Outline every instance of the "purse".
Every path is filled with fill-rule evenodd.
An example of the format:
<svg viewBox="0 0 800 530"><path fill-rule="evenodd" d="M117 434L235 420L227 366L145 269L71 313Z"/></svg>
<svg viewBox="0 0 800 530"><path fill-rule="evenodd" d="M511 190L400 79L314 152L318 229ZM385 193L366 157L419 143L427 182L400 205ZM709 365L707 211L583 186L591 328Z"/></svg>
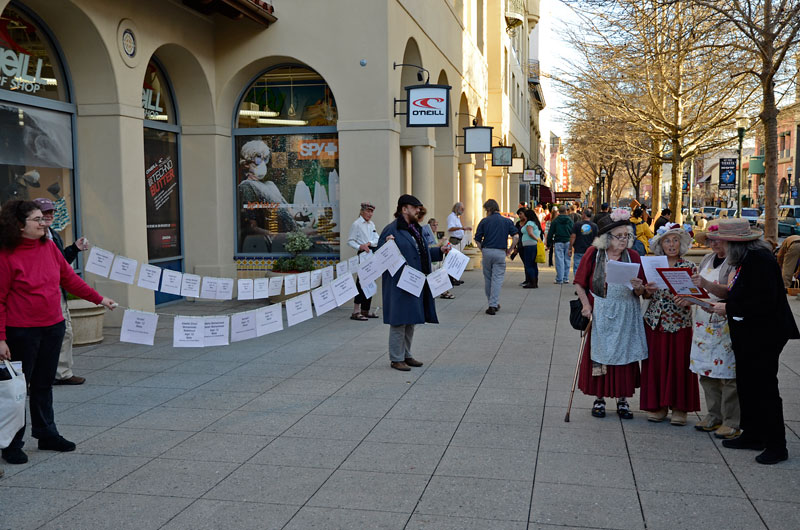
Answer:
<svg viewBox="0 0 800 530"><path fill-rule="evenodd" d="M574 299L569 302L570 306L570 313L569 320L571 325L575 330L584 331L587 327L590 319L582 315L582 309L583 305L580 299Z"/></svg>
<svg viewBox="0 0 800 530"><path fill-rule="evenodd" d="M6 371L8 374L7 379L0 379L0 448L7 448L16 434L25 424L25 408L27 389L25 375L17 375L9 361L4 360L0 367L0 378L6 377Z"/></svg>
<svg viewBox="0 0 800 530"><path fill-rule="evenodd" d="M546 251L544 243L540 238L537 242L537 248L536 263L545 263L546 259Z"/></svg>

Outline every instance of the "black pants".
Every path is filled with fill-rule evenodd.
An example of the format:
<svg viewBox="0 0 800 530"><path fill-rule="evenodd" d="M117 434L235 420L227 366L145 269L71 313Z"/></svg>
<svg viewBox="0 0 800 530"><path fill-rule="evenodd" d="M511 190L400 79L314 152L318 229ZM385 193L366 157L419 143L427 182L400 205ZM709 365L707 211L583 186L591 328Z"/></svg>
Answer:
<svg viewBox="0 0 800 530"><path fill-rule="evenodd" d="M752 341L742 347L734 341L733 346L736 363L736 380L741 412L740 426L747 438L763 441L768 449L781 449L786 448L785 429L781 398L779 392L777 375L779 366L779 356L787 341L782 341L777 343L766 340L754 345Z"/></svg>
<svg viewBox="0 0 800 530"><path fill-rule="evenodd" d="M23 370L28 385L30 414L33 438L42 439L53 437L59 434L54 421L52 390L53 383L56 373L61 345L65 332L65 321L51 326L23 328L15 327L7 327L6 332L7 337L6 341L10 350L12 360L22 362ZM23 448L24 425L17 433L10 444L9 448Z"/></svg>
<svg viewBox="0 0 800 530"><path fill-rule="evenodd" d="M356 277L356 284L358 295L354 299L354 303L360 305L362 313L368 313L371 307L372 298L366 298L360 284L358 277ZM358 251L359 255L365 251ZM376 249L372 248L370 249L373 251Z"/></svg>

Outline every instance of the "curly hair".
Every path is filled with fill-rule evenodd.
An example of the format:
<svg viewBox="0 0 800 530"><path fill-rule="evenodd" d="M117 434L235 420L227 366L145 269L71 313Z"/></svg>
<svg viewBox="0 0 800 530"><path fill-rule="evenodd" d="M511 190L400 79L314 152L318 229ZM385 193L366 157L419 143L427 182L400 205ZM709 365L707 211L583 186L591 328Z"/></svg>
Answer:
<svg viewBox="0 0 800 530"><path fill-rule="evenodd" d="M17 247L22 240L21 230L25 227L26 220L32 211L39 210L39 206L31 201L15 200L11 200L3 204L0 210L0 249L13 249ZM43 238L47 238L46 234Z"/></svg>
<svg viewBox="0 0 800 530"><path fill-rule="evenodd" d="M607 249L610 245L612 236L611 233L611 229L607 232L602 234L595 238L592 245L599 249ZM627 248L632 248L634 240L636 239L635 235L635 231L633 225L628 224L626 225L620 225L626 227L631 237L628 239Z"/></svg>

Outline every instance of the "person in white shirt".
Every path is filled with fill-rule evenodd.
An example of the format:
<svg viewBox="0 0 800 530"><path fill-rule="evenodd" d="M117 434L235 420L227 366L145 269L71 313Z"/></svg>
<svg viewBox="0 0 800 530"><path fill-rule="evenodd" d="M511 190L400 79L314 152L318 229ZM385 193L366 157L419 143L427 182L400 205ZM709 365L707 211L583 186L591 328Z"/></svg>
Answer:
<svg viewBox="0 0 800 530"><path fill-rule="evenodd" d="M363 252L372 252L377 246L379 235L374 224L371 220L375 206L368 202L362 202L359 217L355 220L351 226L348 238L348 245L354 249L360 254ZM354 309L350 318L353 320L365 321L369 318L378 318L377 314L370 311L371 303L372 299L366 297L362 289L358 280L356 280L356 285L359 294L354 298Z"/></svg>
<svg viewBox="0 0 800 530"><path fill-rule="evenodd" d="M447 218L447 232L449 237L449 241L454 247L460 251L463 250L463 242L465 231L471 231L473 228L463 226L460 217L464 211L464 204L458 201L453 207L451 212ZM465 282L451 278L451 282L454 285L459 285Z"/></svg>

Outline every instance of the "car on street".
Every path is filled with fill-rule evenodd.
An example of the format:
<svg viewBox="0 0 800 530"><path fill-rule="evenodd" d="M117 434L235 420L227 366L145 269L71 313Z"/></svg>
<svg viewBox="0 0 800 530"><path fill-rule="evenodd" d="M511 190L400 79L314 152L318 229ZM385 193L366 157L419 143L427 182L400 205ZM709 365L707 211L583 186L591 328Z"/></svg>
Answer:
<svg viewBox="0 0 800 530"><path fill-rule="evenodd" d="M712 206L705 206L701 208L701 213L707 218L709 218L714 215L714 214L717 209L716 207Z"/></svg>
<svg viewBox="0 0 800 530"><path fill-rule="evenodd" d="M726 215L729 219L735 217L736 213L736 209L734 208L715 208L715 210L713 214L712 215L713 218L719 218L723 215L722 214L723 211L727 212Z"/></svg>
<svg viewBox="0 0 800 530"><path fill-rule="evenodd" d="M778 212L778 236L783 237L800 234L800 205L780 205ZM765 213L762 213L756 220L755 226L761 230L765 230Z"/></svg>
<svg viewBox="0 0 800 530"><path fill-rule="evenodd" d="M759 210L755 208L742 208L741 214L742 218L747 219L751 226L755 226L760 214Z"/></svg>

